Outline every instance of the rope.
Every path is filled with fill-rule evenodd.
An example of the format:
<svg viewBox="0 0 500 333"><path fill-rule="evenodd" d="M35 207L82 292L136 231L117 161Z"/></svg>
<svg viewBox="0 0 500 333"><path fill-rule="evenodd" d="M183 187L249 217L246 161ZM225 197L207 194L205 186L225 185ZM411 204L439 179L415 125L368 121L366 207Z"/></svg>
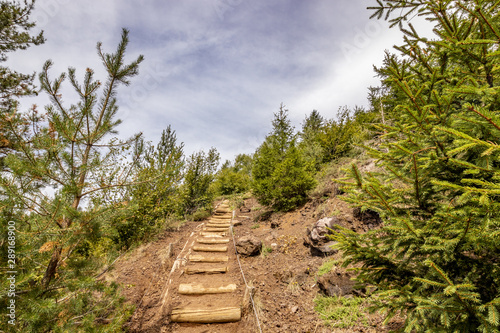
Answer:
<svg viewBox="0 0 500 333"><path fill-rule="evenodd" d="M231 224L230 228L231 232L231 235L233 240L234 248L237 260L243 279L247 289L248 291L250 287L247 283L239 258L239 254L236 250L236 245L233 231L233 227L232 222ZM260 333L262 333L262 330L259 319L254 300L251 291L249 291L249 293L252 305L255 315L257 323L259 330ZM235 216L235 212L233 209L233 214L232 218L231 223Z"/></svg>

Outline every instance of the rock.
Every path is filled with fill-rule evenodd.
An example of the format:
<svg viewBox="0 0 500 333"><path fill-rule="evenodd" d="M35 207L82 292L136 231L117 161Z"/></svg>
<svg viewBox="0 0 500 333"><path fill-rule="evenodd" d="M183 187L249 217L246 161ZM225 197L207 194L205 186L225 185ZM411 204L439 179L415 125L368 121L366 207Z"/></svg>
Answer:
<svg viewBox="0 0 500 333"><path fill-rule="evenodd" d="M334 254L338 251L330 247L338 242L336 242L331 240L328 236L332 232L328 229L332 229L336 225L340 225L340 221L336 216L331 218L324 218L317 221L311 228L312 229L307 228L306 235L304 239L304 245L310 248L311 255L316 256L325 256Z"/></svg>
<svg viewBox="0 0 500 333"><path fill-rule="evenodd" d="M291 308L291 312L294 313L296 313L298 310L299 309L298 306L294 306Z"/></svg>
<svg viewBox="0 0 500 333"><path fill-rule="evenodd" d="M242 222L237 220L233 220L232 222L233 226L238 226L242 225Z"/></svg>
<svg viewBox="0 0 500 333"><path fill-rule="evenodd" d="M248 213L252 210L249 208L244 206L240 208L240 212L243 213Z"/></svg>
<svg viewBox="0 0 500 333"><path fill-rule="evenodd" d="M354 217L362 222L369 228L367 229L373 229L379 226L382 222L381 218L377 212L369 209L367 209L362 212L361 212L361 208L357 207L353 209L353 215Z"/></svg>
<svg viewBox="0 0 500 333"><path fill-rule="evenodd" d="M293 279L294 275L292 271L288 270L284 269L286 270L275 272L274 271L273 275L279 282L289 284Z"/></svg>
<svg viewBox="0 0 500 333"><path fill-rule="evenodd" d="M238 239L236 243L236 249L238 253L244 256L252 256L257 255L260 253L262 246L262 242L256 237L252 235L247 235L249 236L244 236Z"/></svg>
<svg viewBox="0 0 500 333"><path fill-rule="evenodd" d="M273 228L274 230L274 228L278 228L280 225L279 221L272 221L270 225L272 229Z"/></svg>
<svg viewBox="0 0 500 333"><path fill-rule="evenodd" d="M322 292L328 296L343 296L348 295L352 293L355 282L351 280L351 274L341 271L335 269L330 272L318 278L317 284L319 288Z"/></svg>

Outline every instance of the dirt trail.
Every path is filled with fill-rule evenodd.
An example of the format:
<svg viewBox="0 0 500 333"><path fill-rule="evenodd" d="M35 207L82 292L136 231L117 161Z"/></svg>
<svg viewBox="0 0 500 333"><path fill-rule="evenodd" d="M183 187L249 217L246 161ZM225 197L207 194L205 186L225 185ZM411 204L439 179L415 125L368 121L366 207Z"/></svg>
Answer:
<svg viewBox="0 0 500 333"><path fill-rule="evenodd" d="M227 204L223 203L216 210L216 214L206 222L200 223L194 232L192 232L184 248L179 254L173 266L162 303L168 304L171 324L171 332L187 332L242 332L240 325L242 303L245 289L236 260L234 247L229 226L232 219L232 213ZM228 289L226 293L213 293L214 289L220 290L222 288ZM197 294L187 294L181 291L181 287L192 293ZM221 321L225 323L212 323Z"/></svg>
<svg viewBox="0 0 500 333"><path fill-rule="evenodd" d="M253 309L243 302L245 287L235 255L234 246L230 237L222 236L230 241L224 244L208 244L212 246L228 245L227 252L209 254L192 250L193 246L208 245L195 243L203 229L213 222L209 220L200 222L186 222L176 230L165 231L156 241L143 245L121 258L105 276L106 280L119 282L126 300L135 305L136 309L126 328L130 332L186 332L199 333L204 332L259 333ZM312 333L341 332L388 332L388 328L381 325L382 317L375 315L368 317L368 324L345 329L326 327L314 308L314 298L319 294L317 270L327 260L339 258L339 254L327 258L312 256L309 249L302 244L306 228L322 217L335 215L350 225L352 229L360 232L367 227L353 216L352 209L336 196L308 203L299 210L284 214L273 214L269 217L255 199L251 198L245 200L234 218L242 224L232 228L236 239L248 235L256 236L263 242L265 253L252 257L239 257L248 284L255 288L254 298L262 330L266 333L295 332ZM177 323L170 320L171 309L182 307L203 308L234 307L238 306L244 303L241 321L213 324ZM190 255L201 255L209 256L228 256L227 272L222 274L182 274L186 268L196 267L207 268L224 266L225 263L193 263L188 261ZM177 292L180 284L198 284L209 286L224 286L236 284L235 292L213 295L182 295ZM176 262L180 266L171 273Z"/></svg>

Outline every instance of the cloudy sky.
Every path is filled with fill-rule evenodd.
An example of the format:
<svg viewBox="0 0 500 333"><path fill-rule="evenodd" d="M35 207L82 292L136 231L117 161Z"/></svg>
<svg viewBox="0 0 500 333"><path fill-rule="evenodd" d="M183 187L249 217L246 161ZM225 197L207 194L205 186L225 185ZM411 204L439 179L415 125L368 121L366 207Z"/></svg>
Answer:
<svg viewBox="0 0 500 333"><path fill-rule="evenodd" d="M232 159L237 153L253 153L271 129L271 121L281 102L285 104L294 125L298 128L306 115L316 108L325 118L334 118L339 106L367 105L367 87L378 85L371 66L381 64L384 51L401 42L401 33L396 29L389 29L386 22L369 19L370 13L365 7L376 4L375 0L152 0L145 1L116 0L97 1L39 0L32 17L45 32L46 44L10 55L7 65L24 72L39 71L47 59L53 59L52 78L72 65L83 78L85 68L91 67L99 74L104 74L95 49L96 42L101 41L106 52L115 51L123 27L130 29L130 40L127 57L130 61L142 53L145 57L138 76L133 78L130 86L121 88L118 96L121 120L120 136L125 137L142 131L147 139L156 143L162 131L170 124L185 145L186 154L213 146L217 148L223 159ZM23 107L35 103L41 106L48 103L45 96L25 100ZM69 104L74 96L69 94L64 98Z"/></svg>

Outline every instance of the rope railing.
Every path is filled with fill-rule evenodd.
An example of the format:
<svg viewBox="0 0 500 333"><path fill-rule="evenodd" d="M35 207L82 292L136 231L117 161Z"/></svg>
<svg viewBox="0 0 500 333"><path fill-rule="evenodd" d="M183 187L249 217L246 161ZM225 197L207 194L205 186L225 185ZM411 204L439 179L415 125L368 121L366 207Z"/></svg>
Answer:
<svg viewBox="0 0 500 333"><path fill-rule="evenodd" d="M236 257L239 267L241 273L246 287L249 293L250 298L255 315L258 328L259 328L259 332L262 333L262 329L260 323L260 322L255 304L252 293L248 284L245 277L240 260L239 259L239 255L236 249L236 245L235 240L233 229L233 222L235 215L235 210L233 210L232 215L231 224L230 226L231 234L234 246L234 249Z"/></svg>

